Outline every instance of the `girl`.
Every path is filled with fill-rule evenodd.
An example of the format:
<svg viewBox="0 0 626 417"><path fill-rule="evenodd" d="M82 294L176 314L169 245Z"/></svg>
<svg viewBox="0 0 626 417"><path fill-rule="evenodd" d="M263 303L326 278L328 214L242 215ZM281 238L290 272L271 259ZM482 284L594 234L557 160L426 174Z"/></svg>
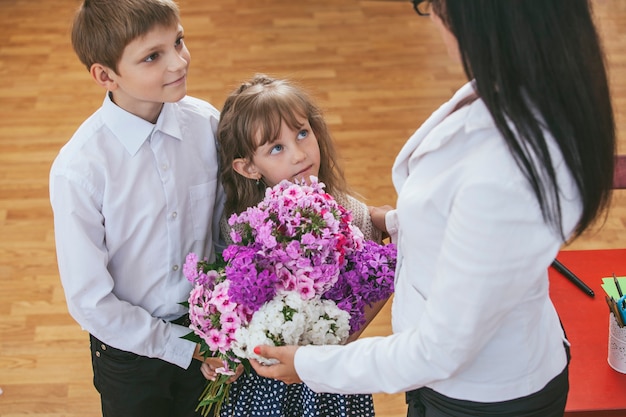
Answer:
<svg viewBox="0 0 626 417"><path fill-rule="evenodd" d="M326 185L326 189L339 203L352 212L354 225L362 231L366 240L381 241L381 232L373 226L367 206L351 196L337 159L331 137L321 112L304 91L287 81L270 78L264 75L257 75L248 82L244 83L227 98L222 111L217 133L220 152L221 178L226 194L225 213L221 222L221 230L225 240L229 240L230 228L226 220L234 213L239 213L260 202L264 197L266 188L278 184L281 180L300 181L315 176ZM248 375L242 375L231 386L228 400L222 407L222 416L265 416L270 417L333 416L374 416L372 395L316 394L303 384L288 385L278 381L261 377L253 372ZM368 323L384 304L383 300L366 313ZM211 379L215 375L211 364L207 363L203 367L204 376ZM359 331L348 340L357 339Z"/></svg>
<svg viewBox="0 0 626 417"><path fill-rule="evenodd" d="M392 176L398 195L396 209L373 214L374 222L397 232L398 264L392 315L394 334L387 337L362 339L345 346L259 346L258 354L281 361L270 367L251 362L259 374L291 382L302 380L318 392L407 392L408 416L491 416L562 417L568 393L568 343L549 295L548 268L564 243L584 232L608 207L612 184L615 143L614 121L603 55L588 0L443 0L413 1L416 12L429 15L442 37L450 57L462 65L469 81L410 137L396 158Z"/></svg>

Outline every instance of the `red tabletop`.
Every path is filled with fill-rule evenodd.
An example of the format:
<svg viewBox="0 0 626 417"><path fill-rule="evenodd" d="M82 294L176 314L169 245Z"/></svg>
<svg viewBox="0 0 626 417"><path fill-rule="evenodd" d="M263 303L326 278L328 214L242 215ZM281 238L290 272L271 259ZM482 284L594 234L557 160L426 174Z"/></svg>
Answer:
<svg viewBox="0 0 626 417"><path fill-rule="evenodd" d="M590 297L554 269L550 267L550 294L562 321L571 344L572 359L570 365L570 390L565 414L577 416L597 415L602 416L626 416L626 374L619 373L610 367L607 362L608 350L609 309L604 298L605 292L601 287L602 277L610 277L614 273L618 276L626 276L626 249L611 250L561 251L557 258L560 262L594 290L595 297Z"/></svg>

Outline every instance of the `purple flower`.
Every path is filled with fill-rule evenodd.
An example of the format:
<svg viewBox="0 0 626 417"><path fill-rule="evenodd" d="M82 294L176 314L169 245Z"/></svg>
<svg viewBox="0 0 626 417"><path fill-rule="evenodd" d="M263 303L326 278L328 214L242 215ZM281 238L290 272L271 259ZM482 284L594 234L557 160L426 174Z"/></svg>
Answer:
<svg viewBox="0 0 626 417"><path fill-rule="evenodd" d="M364 308L387 298L393 293L397 251L394 244L382 245L372 241L366 241L361 249L347 256L347 262L340 272L338 282L324 294L323 298L335 301L340 308L350 313L351 332L358 330L365 323Z"/></svg>
<svg viewBox="0 0 626 417"><path fill-rule="evenodd" d="M239 304L243 305L254 311L258 310L264 303L272 299L276 294L276 284L278 280L276 275L268 269L258 269L257 263L251 263L249 258L234 258L231 264L226 267L226 276L230 283L228 295L233 302Z"/></svg>

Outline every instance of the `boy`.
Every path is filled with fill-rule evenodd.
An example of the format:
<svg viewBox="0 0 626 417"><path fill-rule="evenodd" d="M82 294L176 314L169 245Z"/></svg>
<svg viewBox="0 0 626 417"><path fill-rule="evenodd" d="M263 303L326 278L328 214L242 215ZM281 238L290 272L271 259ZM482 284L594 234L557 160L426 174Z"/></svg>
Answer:
<svg viewBox="0 0 626 417"><path fill-rule="evenodd" d="M184 43L178 8L172 0L86 0L77 13L72 30L72 45L96 83L108 90L103 105L83 123L55 160L50 172L50 195L54 216L58 264L69 312L90 335L95 388L100 392L103 416L153 417L192 416L206 381L199 370L202 358L196 344L180 338L190 330L182 325L186 310L178 303L187 299L191 286L182 275L182 265L187 254L192 252L213 258L218 236L224 194L218 182L218 167L215 135L219 112L207 102L186 96L186 80L190 56Z"/></svg>

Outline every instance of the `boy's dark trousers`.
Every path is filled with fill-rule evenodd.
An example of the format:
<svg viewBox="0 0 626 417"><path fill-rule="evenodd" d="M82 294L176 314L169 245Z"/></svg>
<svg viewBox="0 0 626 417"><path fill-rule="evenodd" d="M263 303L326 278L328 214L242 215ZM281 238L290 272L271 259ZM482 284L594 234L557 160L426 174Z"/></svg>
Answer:
<svg viewBox="0 0 626 417"><path fill-rule="evenodd" d="M101 396L103 417L194 417L201 416L200 412L194 412L207 381L200 372L200 362L194 359L187 370L159 359L145 357L111 347L90 335L92 361L94 376L94 385Z"/></svg>

